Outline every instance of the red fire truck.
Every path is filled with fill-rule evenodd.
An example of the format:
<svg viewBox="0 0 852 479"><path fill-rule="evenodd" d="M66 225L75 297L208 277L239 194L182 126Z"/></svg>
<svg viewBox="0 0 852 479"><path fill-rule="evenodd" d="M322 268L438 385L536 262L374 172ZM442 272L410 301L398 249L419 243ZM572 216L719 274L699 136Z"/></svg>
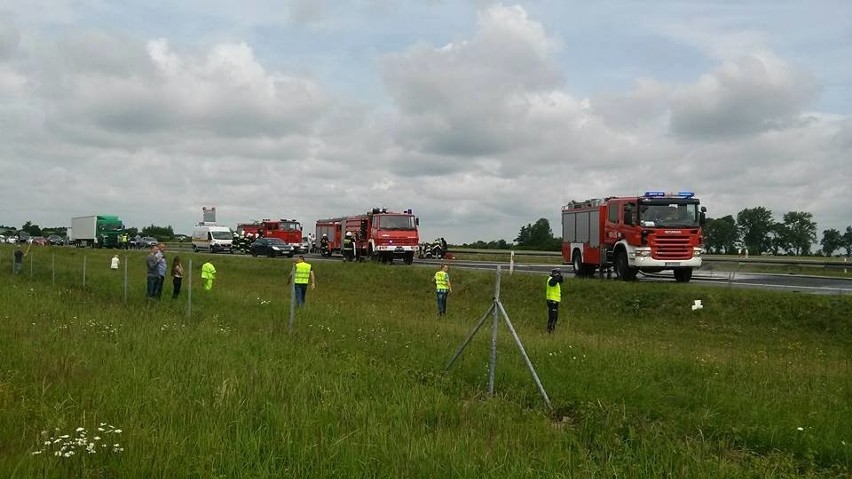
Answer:
<svg viewBox="0 0 852 479"><path fill-rule="evenodd" d="M403 259L406 264L411 264L419 243L418 226L420 221L413 214L411 208L401 212L388 211L384 208L374 208L365 214L317 220L316 225L316 233L318 245L323 234L328 235L330 253L341 253L344 235L348 232L352 233L355 243L357 255L361 259L368 258L385 263L391 262L396 258Z"/></svg>
<svg viewBox="0 0 852 479"><path fill-rule="evenodd" d="M282 219L278 220L264 219L259 222L237 224L237 233L246 235L250 234L256 238L259 235L263 237L275 237L280 239L293 246L295 252L302 252L302 227L300 223L294 219Z"/></svg>
<svg viewBox="0 0 852 479"><path fill-rule="evenodd" d="M599 268L603 270L614 266L617 276L623 280L634 280L640 271L651 273L671 269L677 282L689 282L692 276L693 269L701 266L702 230L706 216L706 210L692 192L671 193L652 191L641 196L594 199L570 203L562 208L562 227L563 233L562 254L564 263L572 263L576 276L590 276Z"/></svg>

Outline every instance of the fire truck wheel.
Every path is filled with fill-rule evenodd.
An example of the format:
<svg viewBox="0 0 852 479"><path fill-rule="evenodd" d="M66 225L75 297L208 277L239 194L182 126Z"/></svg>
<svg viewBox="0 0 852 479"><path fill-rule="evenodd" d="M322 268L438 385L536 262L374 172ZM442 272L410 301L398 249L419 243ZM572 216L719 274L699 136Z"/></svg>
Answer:
<svg viewBox="0 0 852 479"><path fill-rule="evenodd" d="M581 258L579 251L574 251L572 258L572 265L574 272L575 276L581 277L585 275L585 270L582 265Z"/></svg>
<svg viewBox="0 0 852 479"><path fill-rule="evenodd" d="M638 272L635 268L629 267L626 252L621 251L616 254L615 261L615 267L617 276L624 281L630 281L635 280Z"/></svg>
<svg viewBox="0 0 852 479"><path fill-rule="evenodd" d="M412 251L411 253L406 253L405 257L404 258L404 263L409 265L413 263L414 256Z"/></svg>
<svg viewBox="0 0 852 479"><path fill-rule="evenodd" d="M690 281L692 276L692 272L693 272L691 268L680 268L674 270L674 276L677 282L681 283L685 283Z"/></svg>

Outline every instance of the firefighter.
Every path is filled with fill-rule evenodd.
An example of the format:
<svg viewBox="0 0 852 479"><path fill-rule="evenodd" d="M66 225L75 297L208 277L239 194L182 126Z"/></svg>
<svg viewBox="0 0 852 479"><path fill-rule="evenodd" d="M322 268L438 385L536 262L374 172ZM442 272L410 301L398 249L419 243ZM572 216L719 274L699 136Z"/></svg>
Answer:
<svg viewBox="0 0 852 479"><path fill-rule="evenodd" d="M555 329L556 324L558 320L559 306L561 299L561 286L563 279L561 272L557 267L551 271L551 273L546 282L546 299L548 314L547 332L552 333Z"/></svg>
<svg viewBox="0 0 852 479"><path fill-rule="evenodd" d="M356 254L356 247L352 232L346 232L343 242L342 252L344 257L344 261L354 261Z"/></svg>
<svg viewBox="0 0 852 479"><path fill-rule="evenodd" d="M330 251L328 235L324 233L321 238L320 243L320 254L323 256L331 256L331 252Z"/></svg>
<svg viewBox="0 0 852 479"><path fill-rule="evenodd" d="M447 295L452 292L452 288L448 272L448 264L441 264L439 271L435 272L434 279L436 289L438 313L438 316L444 316L446 313Z"/></svg>
<svg viewBox="0 0 852 479"><path fill-rule="evenodd" d="M208 261L202 265L201 273L201 277L204 282L204 290L212 290L213 284L216 274L216 270L214 266Z"/></svg>

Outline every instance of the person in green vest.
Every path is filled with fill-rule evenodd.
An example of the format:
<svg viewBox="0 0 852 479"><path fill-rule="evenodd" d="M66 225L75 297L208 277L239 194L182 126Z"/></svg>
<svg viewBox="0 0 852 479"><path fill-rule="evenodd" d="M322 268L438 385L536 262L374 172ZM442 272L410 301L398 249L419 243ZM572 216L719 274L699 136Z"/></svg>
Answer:
<svg viewBox="0 0 852 479"><path fill-rule="evenodd" d="M557 267L551 271L546 284L546 298L548 314L547 332L552 333L555 329L556 324L558 320L559 309L559 305L561 301L561 285L563 282L563 278L561 272Z"/></svg>
<svg viewBox="0 0 852 479"><path fill-rule="evenodd" d="M212 290L213 284L216 274L216 270L212 263L208 262L203 263L201 270L201 276L204 283L204 290Z"/></svg>
<svg viewBox="0 0 852 479"><path fill-rule="evenodd" d="M438 315L443 317L446 313L447 299L448 294L452 292L452 288L448 272L449 265L445 264L442 264L434 276L434 280L436 288Z"/></svg>
<svg viewBox="0 0 852 479"><path fill-rule="evenodd" d="M315 289L316 285L315 275L310 264L305 261L304 256L298 255L295 267L295 279L292 271L287 282L288 286L293 280L295 289L295 298L296 306L300 307L304 305L309 281L311 285L311 289Z"/></svg>

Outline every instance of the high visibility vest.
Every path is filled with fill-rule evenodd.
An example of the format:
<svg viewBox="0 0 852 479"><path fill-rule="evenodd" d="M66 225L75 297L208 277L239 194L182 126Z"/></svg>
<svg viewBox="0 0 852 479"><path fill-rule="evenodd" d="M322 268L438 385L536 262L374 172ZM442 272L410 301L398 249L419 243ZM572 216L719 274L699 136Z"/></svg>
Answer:
<svg viewBox="0 0 852 479"><path fill-rule="evenodd" d="M214 279L216 271L212 263L207 262L202 265L201 277L204 279Z"/></svg>
<svg viewBox="0 0 852 479"><path fill-rule="evenodd" d="M549 301L561 302L561 283L556 283L554 287L549 284L550 278L548 277L546 284L546 299Z"/></svg>
<svg viewBox="0 0 852 479"><path fill-rule="evenodd" d="M295 268L295 278L294 280L295 284L308 284L310 276L311 268L311 264L304 262L296 263Z"/></svg>
<svg viewBox="0 0 852 479"><path fill-rule="evenodd" d="M436 285L436 291L445 291L449 289L448 280L448 273L444 271L437 271L434 278Z"/></svg>

